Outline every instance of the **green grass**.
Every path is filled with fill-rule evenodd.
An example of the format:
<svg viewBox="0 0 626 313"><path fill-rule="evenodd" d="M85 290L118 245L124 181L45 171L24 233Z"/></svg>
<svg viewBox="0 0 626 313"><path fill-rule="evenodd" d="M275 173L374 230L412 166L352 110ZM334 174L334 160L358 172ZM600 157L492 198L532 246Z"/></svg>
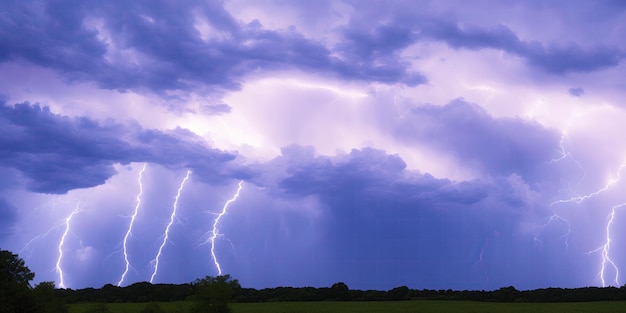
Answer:
<svg viewBox="0 0 626 313"><path fill-rule="evenodd" d="M138 313L146 307L147 303L111 303L107 305L111 313ZM172 313L187 313L192 303L188 302L171 302L167 303L166 302L162 303L159 303L159 305L165 312ZM95 305L91 303L84 303L80 304L75 304L69 305L69 313L81 313L88 312L90 308L91 308Z"/></svg>
<svg viewBox="0 0 626 313"><path fill-rule="evenodd" d="M626 302L619 301L605 302L559 303L499 303L460 301L425 301L373 302L286 302L264 303L237 303L231 304L234 313L345 313L372 313L376 312L391 313L529 313L533 312L540 313L616 313L626 312ZM139 313L147 304L131 304L108 304L111 313ZM167 312L177 312L186 313L191 303L179 302L159 304ZM70 306L69 313L83 313L93 304L75 304Z"/></svg>

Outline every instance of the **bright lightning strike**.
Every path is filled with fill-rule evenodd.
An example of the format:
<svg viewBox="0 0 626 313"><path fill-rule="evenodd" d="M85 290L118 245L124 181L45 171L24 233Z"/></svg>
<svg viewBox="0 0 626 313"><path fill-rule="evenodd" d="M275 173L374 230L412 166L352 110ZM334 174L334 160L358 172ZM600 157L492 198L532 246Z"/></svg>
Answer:
<svg viewBox="0 0 626 313"><path fill-rule="evenodd" d="M626 202L618 205L613 206L610 214L609 215L605 230L606 234L606 238L605 242L602 246L595 250L590 251L586 254L589 254L597 252L601 252L602 261L601 266L600 272L598 274L602 283L602 287L606 287L607 285L605 278L605 272L608 267L612 268L614 273L613 280L614 286L620 286L619 281L619 269L611 258L609 253L611 246L611 226L613 225L616 211L619 208L626 206Z"/></svg>
<svg viewBox="0 0 626 313"><path fill-rule="evenodd" d="M621 175L622 171L626 168L626 162L624 162L619 168L617 172L617 178L612 178L608 180L604 187L592 193L582 196L578 195L568 199L554 201L550 206L561 203L569 203L573 202L574 203L579 204L588 199L596 196L608 190L615 184L621 180Z"/></svg>
<svg viewBox="0 0 626 313"><path fill-rule="evenodd" d="M80 202L75 209L71 212L65 220L65 230L59 242L58 249L58 256L56 264L56 270L59 275L59 282L58 287L64 289L66 288L64 280L64 272L61 264L63 257L63 247L67 236L70 231L70 223L74 215L80 211L79 206Z"/></svg>
<svg viewBox="0 0 626 313"><path fill-rule="evenodd" d="M587 252L587 254L598 252L600 252L602 260L600 270L598 274L603 287L607 287L607 281L605 277L612 268L613 277L612 284L619 287L619 269L616 263L612 259L610 255L611 241L612 243L611 232L611 226L613 225L616 211L619 208L626 206L626 202L612 207L611 212L607 218L607 223L605 227L605 241L603 245L594 250ZM593 192L586 195L577 195L568 199L558 200L550 204L550 206L562 203L574 203L579 204L591 198L599 195L605 192L620 181L622 172L626 167L626 162L623 162L617 171L617 176L609 179L603 187ZM571 157L571 154L566 154L561 143L562 157L556 161L561 160L566 157ZM554 215L545 226L549 225L557 215ZM568 235L569 233L569 222L568 224ZM581 165L577 162L579 166Z"/></svg>
<svg viewBox="0 0 626 313"><path fill-rule="evenodd" d="M154 266L154 270L152 274L150 279L150 283L153 283L155 277L158 271L159 261L163 249L169 237L169 231L176 217L178 202L182 191L186 182L189 178L192 170L188 170L178 189L173 208L168 225L166 227L163 240L160 246L156 257L153 261L155 265Z"/></svg>
<svg viewBox="0 0 626 313"><path fill-rule="evenodd" d="M130 266L129 258L127 249L127 245L129 237L131 236L134 223L138 214L139 208L141 204L141 200L143 192L143 185L142 181L143 177L143 174L146 169L146 163L144 163L142 168L139 174L138 180L139 188L139 192L136 197L136 204L133 215L131 216L131 220L127 231L124 237L123 242L123 251L125 263L125 269L117 285L118 287L121 286L129 270Z"/></svg>
<svg viewBox="0 0 626 313"><path fill-rule="evenodd" d="M212 232L212 236L208 240L211 244L211 255L219 275L222 275L222 270L215 253L215 239L220 235L217 227L221 218L227 213L228 206L237 199L243 186L243 181L240 181L238 185L238 189L233 197L225 203L222 210L215 219L213 225Z"/></svg>
<svg viewBox="0 0 626 313"><path fill-rule="evenodd" d="M33 237L19 250L18 255L28 255L27 258L32 257L33 250L32 246L38 241L49 236L52 232L62 227L65 223L61 221L52 226L45 232L40 234ZM51 212L55 211L56 208L60 206L66 206L66 204L59 201L58 197L54 197L51 201L48 202L44 205L38 207L29 213L27 219L46 207L49 207Z"/></svg>

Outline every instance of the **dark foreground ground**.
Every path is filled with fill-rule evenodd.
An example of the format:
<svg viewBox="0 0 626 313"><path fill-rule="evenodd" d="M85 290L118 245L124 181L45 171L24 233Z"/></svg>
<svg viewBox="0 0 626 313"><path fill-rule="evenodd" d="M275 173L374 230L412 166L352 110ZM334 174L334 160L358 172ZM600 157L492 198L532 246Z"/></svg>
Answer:
<svg viewBox="0 0 626 313"><path fill-rule="evenodd" d="M487 313L525 313L534 312L557 313L609 313L626 312L626 301L559 303L501 303L462 301L446 301L414 300L410 301L347 302L284 302L262 303L234 303L230 305L234 313L250 313L254 312L275 313L287 313L291 312L304 313L372 313L376 312L391 313ZM142 303L130 303L126 304L107 304L111 313L139 313L148 304ZM158 303L165 312L178 313L186 313L190 305L189 302ZM78 313L89 312L95 304L72 304L68 313Z"/></svg>

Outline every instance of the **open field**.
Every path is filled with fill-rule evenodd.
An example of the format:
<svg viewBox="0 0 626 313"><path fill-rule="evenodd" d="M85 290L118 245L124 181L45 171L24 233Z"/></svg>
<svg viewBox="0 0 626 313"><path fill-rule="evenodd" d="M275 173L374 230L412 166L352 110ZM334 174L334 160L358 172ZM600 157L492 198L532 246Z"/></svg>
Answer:
<svg viewBox="0 0 626 313"><path fill-rule="evenodd" d="M345 313L349 312L360 313L372 313L376 312L393 313L505 313L527 313L531 312L560 313L610 313L626 312L626 302L621 301L603 302L561 303L499 303L460 301L425 301L371 302L283 302L261 303L237 303L231 304L234 313L255 313L259 312L270 313ZM107 304L112 313L139 313L147 304L130 304ZM161 308L168 312L187 312L190 303L182 302L160 303ZM94 304L75 304L70 306L70 313L81 313L86 311Z"/></svg>

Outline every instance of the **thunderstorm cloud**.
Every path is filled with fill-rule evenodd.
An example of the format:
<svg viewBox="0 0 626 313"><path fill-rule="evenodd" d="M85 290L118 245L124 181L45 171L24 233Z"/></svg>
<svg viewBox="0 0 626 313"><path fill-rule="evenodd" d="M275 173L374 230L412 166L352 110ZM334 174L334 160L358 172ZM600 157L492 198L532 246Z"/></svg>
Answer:
<svg viewBox="0 0 626 313"><path fill-rule="evenodd" d="M3 137L0 146L4 152L2 156L2 164L19 170L28 180L27 186L31 191L49 193L64 193L72 189L92 187L102 184L116 173L113 164L117 163L126 164L133 162L149 162L169 166L187 167L204 169L207 176L211 175L207 169L216 169L222 167L224 163L234 159L235 155L211 149L200 139L189 132L178 128L167 133L157 130L146 130L137 125L124 126L108 120L102 124L88 118L71 118L52 113L48 107L42 107L37 104L21 103L13 106L2 105L0 113Z"/></svg>
<svg viewBox="0 0 626 313"><path fill-rule="evenodd" d="M439 289L479 289L602 286L623 284L616 272L626 264L624 241L626 217L612 208L625 202L623 122L626 118L624 62L626 55L626 7L622 2L512 1L370 1L332 0L311 2L266 0L182 1L8 1L0 3L0 247L19 253L41 281L55 281L71 288L96 287L120 281L127 259L132 267L122 284L147 281L153 272L157 250L169 221L173 221L162 251L155 283L182 283L216 273L215 261L246 287L329 286L339 281L358 289L389 289L399 286ZM242 183L241 193L217 224L219 235L211 233L217 214ZM125 258L121 249L135 206L137 211ZM70 236L60 245L68 216L73 212ZM600 249L610 247L612 266ZM208 238L215 235L215 260ZM55 272L59 250L66 252Z"/></svg>

